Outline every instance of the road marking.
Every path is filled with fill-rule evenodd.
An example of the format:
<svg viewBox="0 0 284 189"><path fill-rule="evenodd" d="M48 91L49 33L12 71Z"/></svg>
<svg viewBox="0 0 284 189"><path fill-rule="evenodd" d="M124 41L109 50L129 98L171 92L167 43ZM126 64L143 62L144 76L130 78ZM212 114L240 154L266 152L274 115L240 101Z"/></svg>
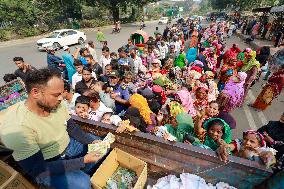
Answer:
<svg viewBox="0 0 284 189"><path fill-rule="evenodd" d="M265 116L263 112L264 111L257 111L257 114L260 119L260 120L262 124L262 125L266 125L268 122L268 121ZM248 93L250 99L252 103L256 100L256 98L253 94L251 90L249 90Z"/></svg>
<svg viewBox="0 0 284 189"><path fill-rule="evenodd" d="M245 104L243 104L243 109L247 118L247 119L249 123L249 127L254 130L257 130L257 128L251 112L250 111L247 105Z"/></svg>

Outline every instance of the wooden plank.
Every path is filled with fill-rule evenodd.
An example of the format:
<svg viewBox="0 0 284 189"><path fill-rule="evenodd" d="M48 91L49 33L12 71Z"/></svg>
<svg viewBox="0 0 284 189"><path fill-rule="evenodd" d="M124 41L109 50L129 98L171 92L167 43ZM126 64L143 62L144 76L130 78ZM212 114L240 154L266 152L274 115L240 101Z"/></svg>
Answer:
<svg viewBox="0 0 284 189"><path fill-rule="evenodd" d="M78 122L81 127L87 131L95 134L99 136L104 136L110 132L116 135L116 140L112 147L117 147L147 162L149 175L151 182L169 174L173 174L178 175L184 172L195 174L203 177L206 181L214 184L221 181L229 183L229 184L241 189L243 188L247 189L251 188L255 185L261 183L266 178L272 174L272 170L264 167L256 162L250 161L246 159L231 156L229 164L224 164L219 160L214 151L204 149L183 143L166 141L162 138L146 133L139 132L135 133L115 133L116 127L114 126L88 120L84 120L78 117L74 116L74 120Z"/></svg>

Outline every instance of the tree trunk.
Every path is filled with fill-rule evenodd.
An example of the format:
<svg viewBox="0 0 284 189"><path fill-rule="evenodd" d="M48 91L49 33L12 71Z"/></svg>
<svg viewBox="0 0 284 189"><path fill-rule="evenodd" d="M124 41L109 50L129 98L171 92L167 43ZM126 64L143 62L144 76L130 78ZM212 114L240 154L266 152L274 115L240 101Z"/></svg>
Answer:
<svg viewBox="0 0 284 189"><path fill-rule="evenodd" d="M117 20L118 22L120 18L119 12L119 8L117 4L112 4L112 10L111 8L114 24Z"/></svg>

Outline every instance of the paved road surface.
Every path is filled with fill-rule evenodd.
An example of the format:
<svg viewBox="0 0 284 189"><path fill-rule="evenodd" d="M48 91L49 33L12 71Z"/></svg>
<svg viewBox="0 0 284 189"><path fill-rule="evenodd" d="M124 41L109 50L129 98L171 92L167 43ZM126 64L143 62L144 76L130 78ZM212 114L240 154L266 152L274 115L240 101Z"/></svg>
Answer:
<svg viewBox="0 0 284 189"><path fill-rule="evenodd" d="M233 113L233 115L237 121L237 129L233 130L233 137L241 137L244 130L251 129L255 129L261 126L266 124L270 120L278 120L280 116L284 110L284 98L283 92L279 98L274 101L271 107L267 110L263 112L258 112L247 106L248 103L253 101L261 91L261 85L264 83L261 79L250 91L245 103L241 108L236 109ZM46 53L42 52L38 52L35 45L37 40L32 40L21 44L18 43L14 45L12 43L5 47L0 47L0 61L1 59L0 68L0 84L4 84L2 78L5 73L12 73L16 68L11 59L15 56L22 56L25 60L25 61L38 68L41 67L46 66ZM112 51L117 51L117 49L126 43L131 33L136 30L139 29L139 25L132 24L128 24L122 28L122 32L118 34L111 34L111 28L103 30L109 43L110 49ZM238 43L242 50L248 46L242 40L234 36L227 40L227 46L231 47L233 43ZM145 31L152 35L158 22L147 24ZM95 40L96 33L91 31L86 33L89 40ZM97 44L97 52L99 58L101 54L101 49L99 44ZM159 30L163 30L165 26L159 26ZM73 52L75 47L71 47L71 52ZM61 54L62 50L56 53Z"/></svg>

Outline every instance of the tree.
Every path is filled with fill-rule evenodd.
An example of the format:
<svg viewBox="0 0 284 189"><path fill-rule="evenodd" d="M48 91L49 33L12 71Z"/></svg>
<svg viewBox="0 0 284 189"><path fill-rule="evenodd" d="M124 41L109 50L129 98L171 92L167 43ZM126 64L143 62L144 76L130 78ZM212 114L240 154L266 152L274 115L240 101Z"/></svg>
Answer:
<svg viewBox="0 0 284 189"><path fill-rule="evenodd" d="M155 2L158 0L86 0L86 1L88 5L97 6L103 6L110 10L112 13L114 23L115 22L119 20L120 20L120 14L119 9L120 7L131 6L142 7L147 4L151 2Z"/></svg>

